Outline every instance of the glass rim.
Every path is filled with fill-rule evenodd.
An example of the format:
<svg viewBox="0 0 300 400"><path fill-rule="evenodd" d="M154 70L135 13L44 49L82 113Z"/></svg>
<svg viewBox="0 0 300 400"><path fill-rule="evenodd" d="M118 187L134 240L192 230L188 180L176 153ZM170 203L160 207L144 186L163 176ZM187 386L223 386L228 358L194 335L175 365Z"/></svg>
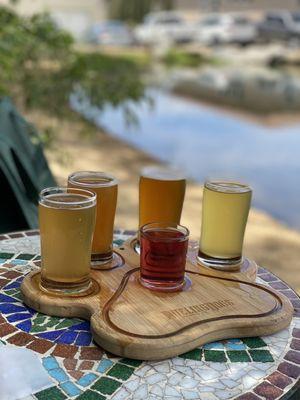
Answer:
<svg viewBox="0 0 300 400"><path fill-rule="evenodd" d="M68 176L68 181L69 183L84 187L94 188L107 187L114 186L118 185L119 181L112 174L100 171L75 171ZM76 177L92 177L92 176L101 178L103 179L107 179L107 182L91 183L81 182L76 180Z"/></svg>
<svg viewBox="0 0 300 400"><path fill-rule="evenodd" d="M185 175L179 168L165 165L167 166L161 165L163 166L155 165L147 165L149 166L144 166L140 171L140 176L143 177L155 180L176 181L181 180L185 180L187 179Z"/></svg>
<svg viewBox="0 0 300 400"><path fill-rule="evenodd" d="M96 205L97 196L94 192L87 190L79 188L57 187L50 187L42 190L39 195L39 204L48 206L53 207L60 205L60 206L64 205L66 208L70 208L78 206L87 206ZM69 202L63 201L53 200L49 197L53 195L60 194L62 195L71 194L70 190L73 191L78 192L78 195L84 199L77 201L73 201ZM50 193L47 196L46 193Z"/></svg>
<svg viewBox="0 0 300 400"><path fill-rule="evenodd" d="M218 179L220 180L209 180L205 181L204 186L206 188L213 191L222 193L235 194L252 192L252 188L248 185L240 182L224 180Z"/></svg>
<svg viewBox="0 0 300 400"><path fill-rule="evenodd" d="M150 236L146 233L152 230L152 232L156 228L168 229L169 228L178 232L184 233L184 237L176 237L162 238L164 239L159 238L155 238L151 237L151 241L162 242L180 242L189 239L190 232L188 228L182 225L172 222L150 222L152 223L147 223L141 226L139 230L139 231L142 236L148 237Z"/></svg>

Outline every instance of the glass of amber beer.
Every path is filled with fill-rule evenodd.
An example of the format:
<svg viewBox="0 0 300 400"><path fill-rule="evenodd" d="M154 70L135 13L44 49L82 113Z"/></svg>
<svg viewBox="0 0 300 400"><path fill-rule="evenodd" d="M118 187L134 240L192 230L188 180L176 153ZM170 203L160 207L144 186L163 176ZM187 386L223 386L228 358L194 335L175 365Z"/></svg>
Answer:
<svg viewBox="0 0 300 400"><path fill-rule="evenodd" d="M90 272L90 257L96 210L96 195L92 192L79 189L55 188L44 189L40 194L39 207L39 221L41 241L41 289L48 292L63 295L81 295L87 293L91 287Z"/></svg>
<svg viewBox="0 0 300 400"><path fill-rule="evenodd" d="M75 172L68 177L68 187L80 188L92 191L97 194L97 206L96 221L92 245L92 249L91 262L92 268L105 269L106 266L111 268L122 264L122 259L118 254L113 252L113 242L114 222L117 204L118 188L118 182L115 177L107 173L102 172L85 171Z"/></svg>
<svg viewBox="0 0 300 400"><path fill-rule="evenodd" d="M202 216L202 225L198 259L203 264L217 269L228 270L233 270L238 269L242 261L242 251L245 231L251 202L252 192L250 187L240 183L221 181L207 181L204 186Z"/></svg>
<svg viewBox="0 0 300 400"><path fill-rule="evenodd" d="M143 169L141 172L139 187L139 227L152 222L164 222L180 224L181 215L183 206L186 186L186 180L180 171L172 168L151 166Z"/></svg>

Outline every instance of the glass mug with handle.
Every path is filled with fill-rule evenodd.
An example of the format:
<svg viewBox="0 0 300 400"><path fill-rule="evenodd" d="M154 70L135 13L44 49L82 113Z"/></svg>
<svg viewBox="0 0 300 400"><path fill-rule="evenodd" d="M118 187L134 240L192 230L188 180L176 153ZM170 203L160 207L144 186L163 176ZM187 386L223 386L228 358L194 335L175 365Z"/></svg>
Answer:
<svg viewBox="0 0 300 400"><path fill-rule="evenodd" d="M92 283L90 277L90 259L92 242L96 213L96 196L93 192L79 189L72 189L55 187L45 189L40 193L39 208L39 220L41 243L41 281L40 285L42 290L51 293L63 295L79 295L88 294L92 289Z"/></svg>
<svg viewBox="0 0 300 400"><path fill-rule="evenodd" d="M118 191L118 182L116 178L109 173L92 171L79 171L71 174L68 178L68 187L81 188L95 192L97 196L97 206L96 221L93 238L91 262L92 268L99 269L112 268L123 264L123 260L118 254L113 251L113 243L114 223L117 203Z"/></svg>
<svg viewBox="0 0 300 400"><path fill-rule="evenodd" d="M202 224L199 248L198 260L205 265L218 269L225 270L237 270L241 266L244 235L251 203L252 193L252 189L247 185L240 183L224 181L207 181L204 186L202 216Z"/></svg>

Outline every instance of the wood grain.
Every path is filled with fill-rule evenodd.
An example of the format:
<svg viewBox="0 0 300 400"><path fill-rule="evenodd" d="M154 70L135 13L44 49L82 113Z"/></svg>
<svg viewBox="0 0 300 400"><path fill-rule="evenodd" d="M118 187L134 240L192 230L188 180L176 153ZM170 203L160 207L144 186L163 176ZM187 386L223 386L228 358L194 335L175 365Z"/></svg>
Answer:
<svg viewBox="0 0 300 400"><path fill-rule="evenodd" d="M123 267L105 271L91 270L92 277L99 285L101 289L90 296L74 298L51 296L42 292L39 288L40 274L35 272L28 275L24 280L21 287L25 303L40 312L51 315L69 317L80 317L91 321L91 328L95 341L104 349L120 356L144 360L162 359L172 357L209 342L232 337L240 337L272 334L284 328L291 322L293 307L287 298L273 290L253 282L257 267L253 261L245 260L240 272L224 272L212 270L197 263L194 250L190 252L186 266L186 274L191 283L185 287L183 291L175 293L153 292L139 285L139 256L133 249L132 238L117 250L126 261Z"/></svg>

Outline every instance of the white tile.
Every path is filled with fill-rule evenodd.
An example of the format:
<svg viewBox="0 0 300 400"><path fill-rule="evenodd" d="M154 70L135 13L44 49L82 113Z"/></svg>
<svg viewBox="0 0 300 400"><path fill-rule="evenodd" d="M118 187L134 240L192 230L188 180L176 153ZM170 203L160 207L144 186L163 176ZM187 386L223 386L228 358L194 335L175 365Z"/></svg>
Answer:
<svg viewBox="0 0 300 400"><path fill-rule="evenodd" d="M168 396L174 398L180 398L181 396L180 392L179 392L175 389L176 388L168 385L165 387L165 391L164 396Z"/></svg>
<svg viewBox="0 0 300 400"><path fill-rule="evenodd" d="M192 389L198 386L200 382L192 378L187 376L180 382L180 387L188 389Z"/></svg>
<svg viewBox="0 0 300 400"><path fill-rule="evenodd" d="M231 389L239 385L239 383L231 379L222 379L221 382L226 386Z"/></svg>
<svg viewBox="0 0 300 400"><path fill-rule="evenodd" d="M159 397L163 397L163 389L158 385L153 385L149 391L152 394Z"/></svg>
<svg viewBox="0 0 300 400"><path fill-rule="evenodd" d="M181 390L182 395L184 399L185 400L190 400L199 399L199 393L195 391Z"/></svg>
<svg viewBox="0 0 300 400"><path fill-rule="evenodd" d="M206 369L202 368L204 369L196 369L195 371L202 379L206 381L213 380L219 377L219 373L218 372L207 368Z"/></svg>
<svg viewBox="0 0 300 400"><path fill-rule="evenodd" d="M170 365L168 361L165 362L154 366L154 369L158 372L165 373L169 373L170 371Z"/></svg>
<svg viewBox="0 0 300 400"><path fill-rule="evenodd" d="M111 397L111 400L123 400L127 399L131 396L130 392L129 394L125 388L121 388L118 392Z"/></svg>
<svg viewBox="0 0 300 400"><path fill-rule="evenodd" d="M160 373L155 373L149 376L145 377L146 382L149 384L154 384L163 381L167 381L167 379L165 375Z"/></svg>
<svg viewBox="0 0 300 400"><path fill-rule="evenodd" d="M138 387L140 384L140 379L138 378L136 379L130 380L125 383L124 385L130 392L134 392Z"/></svg>
<svg viewBox="0 0 300 400"><path fill-rule="evenodd" d="M184 374L185 375L189 376L193 378L194 376L194 371L191 367L175 366L174 365L174 369Z"/></svg>
<svg viewBox="0 0 300 400"><path fill-rule="evenodd" d="M247 390L251 389L253 386L257 384L257 380L253 378L250 376L244 376L246 377L242 378L243 387Z"/></svg>
<svg viewBox="0 0 300 400"><path fill-rule="evenodd" d="M146 384L143 384L134 392L133 397L134 400L143 400L147 399L148 393L148 389Z"/></svg>
<svg viewBox="0 0 300 400"><path fill-rule="evenodd" d="M144 377L147 373L148 372L152 369L152 367L148 365L146 365L142 366L143 367L137 369L136 371L135 369L134 375L136 375L140 377Z"/></svg>
<svg viewBox="0 0 300 400"><path fill-rule="evenodd" d="M177 385L179 384L180 386L180 382L184 379L185 375L184 374L180 372L177 372L171 376L168 380L169 384L173 385Z"/></svg>

